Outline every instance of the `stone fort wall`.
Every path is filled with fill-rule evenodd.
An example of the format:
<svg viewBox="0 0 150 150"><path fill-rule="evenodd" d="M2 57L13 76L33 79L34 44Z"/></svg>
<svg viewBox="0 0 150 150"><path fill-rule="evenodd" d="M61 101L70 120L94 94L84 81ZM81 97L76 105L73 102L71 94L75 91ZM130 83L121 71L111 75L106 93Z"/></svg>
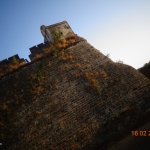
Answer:
<svg viewBox="0 0 150 150"><path fill-rule="evenodd" d="M49 55L36 61L29 63L15 72L7 74L0 79L0 132L0 141L3 145L3 148L13 150L20 149L24 150L45 149L59 150L64 149L91 149L106 148L108 144L116 142L120 137L124 137L137 127L140 123L144 123L150 116L150 81L139 72L130 66L123 64L115 63L92 46L85 40L81 40L80 42L68 47L56 57ZM30 48L31 53L30 58L37 53L41 53L43 48L47 44L41 44L36 47Z"/></svg>

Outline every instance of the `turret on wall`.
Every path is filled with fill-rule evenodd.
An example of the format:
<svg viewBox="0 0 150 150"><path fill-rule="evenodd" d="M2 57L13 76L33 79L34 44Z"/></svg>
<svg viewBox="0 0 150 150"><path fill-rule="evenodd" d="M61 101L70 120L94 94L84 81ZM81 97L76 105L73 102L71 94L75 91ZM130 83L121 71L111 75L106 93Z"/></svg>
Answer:
<svg viewBox="0 0 150 150"><path fill-rule="evenodd" d="M68 21L62 21L64 22L60 22L49 26L42 25L40 28L42 34L44 38L44 42L50 41L48 42L52 41L53 37L52 36L52 31L55 30L62 33L63 37L64 38L65 38L70 34L74 34L74 33L71 28L67 22Z"/></svg>

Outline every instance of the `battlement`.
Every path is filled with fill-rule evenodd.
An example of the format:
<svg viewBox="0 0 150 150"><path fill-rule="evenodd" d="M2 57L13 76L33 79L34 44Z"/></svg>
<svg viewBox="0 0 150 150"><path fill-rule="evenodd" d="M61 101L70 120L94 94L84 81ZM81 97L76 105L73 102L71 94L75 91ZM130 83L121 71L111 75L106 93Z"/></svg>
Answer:
<svg viewBox="0 0 150 150"><path fill-rule="evenodd" d="M14 55L8 58L9 59L5 59L1 61L0 62L0 66L7 65L13 62L14 59L19 62L22 63L23 62L27 62L27 60L23 58L20 59L17 53L16 55Z"/></svg>
<svg viewBox="0 0 150 150"><path fill-rule="evenodd" d="M8 58L9 59L5 59L1 61L0 62L0 77L1 77L19 68L29 62L27 60L23 58L19 58L18 54L17 54L15 55L14 55Z"/></svg>
<svg viewBox="0 0 150 150"><path fill-rule="evenodd" d="M49 43L47 42L45 43L41 43L36 46L34 46L30 48L29 49L31 53L29 56L30 60L32 60L35 55L40 54L43 52L42 50L49 47Z"/></svg>

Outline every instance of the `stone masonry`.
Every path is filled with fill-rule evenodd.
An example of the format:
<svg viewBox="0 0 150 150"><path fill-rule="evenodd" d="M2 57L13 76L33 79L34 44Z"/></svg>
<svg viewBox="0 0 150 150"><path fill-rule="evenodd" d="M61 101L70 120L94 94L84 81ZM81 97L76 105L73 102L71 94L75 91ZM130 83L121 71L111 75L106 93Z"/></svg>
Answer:
<svg viewBox="0 0 150 150"><path fill-rule="evenodd" d="M83 38L81 41L64 49L64 56L71 56L64 59L62 59L61 54L56 57L49 55L34 62L32 62L18 70L17 71L4 76L0 80L0 143L2 143L1 148L9 150L34 150L38 149L47 150L77 150L100 149L106 149L109 144L116 142L128 134L142 124L149 121L150 113L150 80L131 66L119 63L115 63L92 46Z"/></svg>

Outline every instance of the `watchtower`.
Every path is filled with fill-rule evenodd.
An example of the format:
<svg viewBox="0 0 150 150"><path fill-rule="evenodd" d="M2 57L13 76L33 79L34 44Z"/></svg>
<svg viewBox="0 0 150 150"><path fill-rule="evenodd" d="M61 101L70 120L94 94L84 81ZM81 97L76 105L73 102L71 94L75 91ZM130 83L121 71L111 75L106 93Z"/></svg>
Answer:
<svg viewBox="0 0 150 150"><path fill-rule="evenodd" d="M52 25L47 26L43 25L40 27L41 32L44 38L44 42L50 41L48 42L52 41L53 37L52 36L52 31L55 30L62 33L63 37L64 38L65 38L70 34L74 34L74 33L71 28L67 22L68 21L62 21L64 22L60 22Z"/></svg>

